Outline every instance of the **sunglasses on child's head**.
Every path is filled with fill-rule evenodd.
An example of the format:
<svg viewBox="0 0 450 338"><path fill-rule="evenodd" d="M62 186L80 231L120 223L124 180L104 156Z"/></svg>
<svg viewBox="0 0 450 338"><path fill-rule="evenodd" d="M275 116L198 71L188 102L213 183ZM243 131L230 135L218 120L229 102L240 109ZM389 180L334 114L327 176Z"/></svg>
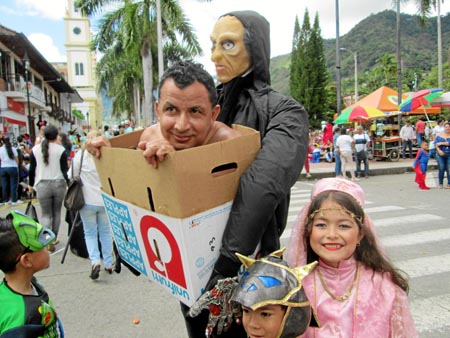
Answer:
<svg viewBox="0 0 450 338"><path fill-rule="evenodd" d="M21 212L16 210L17 211L11 211L7 218L12 220L14 228L17 234L22 245L32 252L41 250L51 243L55 241L56 237L54 233L49 229L44 227L33 219Z"/></svg>

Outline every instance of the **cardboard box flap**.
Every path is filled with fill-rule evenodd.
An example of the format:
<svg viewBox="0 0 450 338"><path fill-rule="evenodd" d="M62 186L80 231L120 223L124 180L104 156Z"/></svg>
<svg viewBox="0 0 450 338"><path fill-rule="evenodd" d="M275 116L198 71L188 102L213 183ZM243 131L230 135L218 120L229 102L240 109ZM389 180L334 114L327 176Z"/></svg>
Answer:
<svg viewBox="0 0 450 338"><path fill-rule="evenodd" d="M232 126L243 133L241 137L208 145L170 153L165 161L160 164L158 169L154 169L145 161L141 150L125 149L137 145L138 141L133 140L134 135L127 138L130 143L120 142L122 148L102 148L102 159L95 159L103 190L110 195L148 210L174 217L181 218L193 215L229 201L234 198L239 182L239 178L255 158L260 148L260 142L259 133L250 128L239 126Z"/></svg>
<svg viewBox="0 0 450 338"><path fill-rule="evenodd" d="M139 142L142 133L143 133L144 129L140 129L142 130L135 131L125 134L117 136L114 137L109 139L110 142L112 147L117 148L136 148Z"/></svg>

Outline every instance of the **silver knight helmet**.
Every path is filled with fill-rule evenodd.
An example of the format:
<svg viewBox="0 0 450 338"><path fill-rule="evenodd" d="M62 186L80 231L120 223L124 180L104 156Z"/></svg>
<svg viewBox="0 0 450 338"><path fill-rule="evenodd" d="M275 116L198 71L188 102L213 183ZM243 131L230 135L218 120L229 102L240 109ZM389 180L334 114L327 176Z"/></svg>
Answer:
<svg viewBox="0 0 450 338"><path fill-rule="evenodd" d="M302 280L313 270L317 263L317 261L302 267L290 268L286 262L280 258L285 249L281 249L261 259L255 260L239 254L236 254L246 268L232 297L232 301L236 302L253 310L256 310L262 306L278 304L287 307L277 338L289 338L296 337L304 333L308 327L311 319L311 309L310 304L302 287Z"/></svg>

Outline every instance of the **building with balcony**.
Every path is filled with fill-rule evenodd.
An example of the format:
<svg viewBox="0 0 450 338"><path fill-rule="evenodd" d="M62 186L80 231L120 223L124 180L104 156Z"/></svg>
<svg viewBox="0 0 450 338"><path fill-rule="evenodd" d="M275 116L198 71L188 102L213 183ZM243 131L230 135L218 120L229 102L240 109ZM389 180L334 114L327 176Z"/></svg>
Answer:
<svg viewBox="0 0 450 338"><path fill-rule="evenodd" d="M29 133L33 140L37 132L36 123L45 120L67 132L75 126L81 126L85 116L77 112L72 112L71 104L84 102L79 94L42 55L27 38L24 34L16 32L0 24L0 130L14 139L20 134Z"/></svg>

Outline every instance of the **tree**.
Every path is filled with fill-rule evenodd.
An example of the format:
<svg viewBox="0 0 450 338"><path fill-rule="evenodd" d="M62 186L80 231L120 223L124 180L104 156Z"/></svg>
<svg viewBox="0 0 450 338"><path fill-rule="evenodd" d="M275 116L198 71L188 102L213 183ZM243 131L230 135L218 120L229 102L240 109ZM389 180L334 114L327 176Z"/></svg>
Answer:
<svg viewBox="0 0 450 338"><path fill-rule="evenodd" d="M139 124L141 107L141 98L143 95L143 87L142 66L139 45L131 42L130 37L122 30L112 28L120 16L125 22L133 19L137 7L130 3L127 3L116 11L107 14L99 21L99 32L94 36L93 45L103 55L96 67L97 81L97 91L105 90L108 96L113 99L112 110L112 116L119 118L123 118L125 113L127 119L132 119L133 112L136 113L136 123ZM125 25L121 27L124 29Z"/></svg>
<svg viewBox="0 0 450 338"><path fill-rule="evenodd" d="M154 64L157 47L156 20L156 4L154 0L124 0L120 1L114 0L77 0L76 5L85 15L90 16L100 14L107 5L121 3L120 7L107 14L94 41L94 47L102 53L120 43L123 48L123 57L135 57L138 50L142 69L142 81L144 101L143 110L151 113L151 122L155 119L153 108L153 91L155 87L155 73ZM161 6L163 37L163 44L166 54L166 64L179 57L193 57L201 53L201 49L193 30L177 1L173 0L165 0ZM139 84L138 78L134 85Z"/></svg>
<svg viewBox="0 0 450 338"><path fill-rule="evenodd" d="M430 73L423 79L421 88L435 88L438 82L438 74L439 70L438 67L433 67ZM443 87L441 88L450 88L450 62L447 62L443 63Z"/></svg>
<svg viewBox="0 0 450 338"><path fill-rule="evenodd" d="M291 56L291 60L290 75L291 73L290 88L291 96L299 102L303 104L309 112L309 97L307 93L308 91L309 85L308 81L309 67L306 57L306 52L308 47L308 43L311 32L311 30L308 10L306 9L304 14L303 23L301 29L298 20L297 16L294 29L293 46Z"/></svg>
<svg viewBox="0 0 450 338"><path fill-rule="evenodd" d="M298 101L300 100L300 96L299 98L301 88L299 86L300 81L299 80L300 75L301 71L301 66L302 58L300 54L301 52L299 49L301 45L300 42L301 37L300 32L300 27L297 15L296 15L294 26L294 30L292 48L291 55L290 78L290 84L289 82L291 96Z"/></svg>
<svg viewBox="0 0 450 338"><path fill-rule="evenodd" d="M385 54L377 59L377 66L373 69L378 78L382 81L382 85L391 87L395 82L396 77L397 73L397 64L393 54Z"/></svg>
<svg viewBox="0 0 450 338"><path fill-rule="evenodd" d="M308 52L309 59L311 60L311 68L313 71L311 75L312 94L310 108L313 113L322 120L326 120L332 117L326 116L327 108L327 97L326 88L329 82L329 78L324 53L323 40L321 37L321 32L318 13L316 13L314 22L310 38Z"/></svg>
<svg viewBox="0 0 450 338"><path fill-rule="evenodd" d="M296 18L294 29L293 43L291 55L290 80L290 90L291 96L299 102L303 104L310 114L310 124L319 127L320 121L326 118L328 92L327 87L329 79L326 66L318 14L316 14L313 27L311 28L308 9L305 12L301 29L297 17Z"/></svg>

